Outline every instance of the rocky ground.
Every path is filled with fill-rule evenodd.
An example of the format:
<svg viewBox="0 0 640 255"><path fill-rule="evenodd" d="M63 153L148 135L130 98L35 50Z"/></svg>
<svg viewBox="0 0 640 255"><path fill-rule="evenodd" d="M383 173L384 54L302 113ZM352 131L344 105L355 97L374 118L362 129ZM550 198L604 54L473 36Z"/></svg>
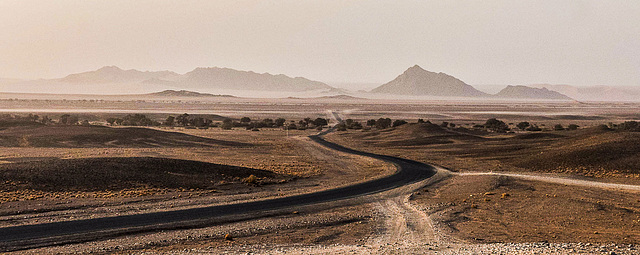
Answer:
<svg viewBox="0 0 640 255"><path fill-rule="evenodd" d="M573 181L559 182L564 176L558 175L556 179L525 180L512 176L453 175L441 168L438 175L428 181L377 195L301 208L254 219L185 230L170 230L154 233L145 233L83 243L62 245L17 252L28 254L69 253L127 254L407 254L637 254L640 233L637 229L640 194L632 189L622 190L587 181L588 185L578 185ZM288 138L282 154L273 154L276 163L288 156L309 165L322 161L323 167L297 181L276 185L256 186L247 191L231 193L234 189L231 185L224 195L195 195L155 200L144 197L132 203L119 203L115 200L110 204L47 212L24 212L3 216L3 224L10 225L156 211L298 194L370 179L393 172L393 167L375 160L334 152L314 144L302 136ZM264 158L254 161L241 157L236 165L261 169L277 168L281 163L259 167ZM222 150L221 154L211 153L210 161L230 156L230 151ZM266 150L266 146L258 148L249 150ZM142 149L129 149L138 153ZM273 171L284 174L288 171ZM195 152L184 151L185 155Z"/></svg>

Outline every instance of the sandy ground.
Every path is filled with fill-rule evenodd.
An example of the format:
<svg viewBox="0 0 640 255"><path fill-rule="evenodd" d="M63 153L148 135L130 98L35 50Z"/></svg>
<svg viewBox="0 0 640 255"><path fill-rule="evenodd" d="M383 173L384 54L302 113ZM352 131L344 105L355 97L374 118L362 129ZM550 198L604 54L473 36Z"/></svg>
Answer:
<svg viewBox="0 0 640 255"><path fill-rule="evenodd" d="M133 190L126 192L72 192L63 196L47 195L36 191L24 192L18 201L0 203L0 225L6 226L131 214L165 210L183 209L210 205L269 198L310 192L367 180L391 173L396 169L377 160L333 151L309 141L306 137L307 132L293 130L288 138L281 130L267 130L259 132L253 132L241 130L225 131L213 130L187 130L187 132L205 137L225 138L245 142L251 142L257 146L246 148L168 148L96 148L86 149L64 148L12 148L0 151L0 157L13 159L29 155L30 160L45 158L126 157L139 156L148 156L195 160L255 168L296 176L296 180L286 183L259 186L233 183L218 185L216 190L161 190L155 189ZM253 155L246 158L239 155Z"/></svg>
<svg viewBox="0 0 640 255"><path fill-rule="evenodd" d="M502 177L483 173L455 175L443 170L431 180L385 194L337 204L305 208L268 217L201 228L134 235L85 243L51 247L19 252L29 254L57 253L140 254L423 254L559 254L565 253L586 254L637 254L639 197L636 186L614 186L583 180L568 180L562 176L511 175ZM259 187L233 193L233 186L220 194L179 197L174 194L167 198L143 197L133 203L122 203L116 200L96 203L89 206L44 212L23 212L5 215L0 218L5 225L25 224L70 219L97 217L242 201L308 192L374 178L394 171L393 167L371 159L333 152L312 143L305 137L306 133L283 134L281 130L241 133L245 130L228 132L216 129L208 131L198 130L184 130L193 134L208 137L230 137L239 141L256 143L263 145L239 150L216 148L207 151L169 148L116 149L112 148L86 150L78 149L16 148L1 151L0 157L51 157L70 158L79 157L141 155L203 160L208 162L229 164L299 175L301 179L287 184ZM230 234L233 240L225 240L225 234Z"/></svg>
<svg viewBox="0 0 640 255"><path fill-rule="evenodd" d="M441 169L434 178L396 191L360 199L339 205L302 208L298 211L264 218L197 229L168 231L122 237L108 240L30 250L21 253L35 253L176 254L533 254L614 254L638 254L637 212L640 194L633 189L618 189L598 182L580 181L558 177L527 175L503 176L491 174L457 174ZM225 234L230 234L234 239L225 241Z"/></svg>

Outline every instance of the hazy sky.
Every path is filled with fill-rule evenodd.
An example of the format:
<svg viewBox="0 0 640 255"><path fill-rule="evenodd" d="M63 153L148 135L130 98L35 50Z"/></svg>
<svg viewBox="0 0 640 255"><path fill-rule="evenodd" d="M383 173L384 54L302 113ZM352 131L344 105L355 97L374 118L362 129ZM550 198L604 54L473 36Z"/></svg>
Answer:
<svg viewBox="0 0 640 255"><path fill-rule="evenodd" d="M224 0L206 1L114 0L102 1L0 0L0 78L55 78L71 73L92 70L108 65L116 65L124 69L189 71L197 67L215 66L305 77L326 82L387 82L415 63L428 70L451 74L470 84L508 84L559 83L581 85L640 85L640 0L550 1L513 0L497 1L326 1L260 1Z"/></svg>

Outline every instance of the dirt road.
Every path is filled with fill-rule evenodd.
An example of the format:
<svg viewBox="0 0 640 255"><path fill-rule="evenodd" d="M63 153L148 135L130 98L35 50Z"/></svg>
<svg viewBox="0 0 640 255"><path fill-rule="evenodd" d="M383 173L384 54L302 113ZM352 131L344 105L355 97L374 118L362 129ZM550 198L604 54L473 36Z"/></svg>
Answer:
<svg viewBox="0 0 640 255"><path fill-rule="evenodd" d="M608 189L618 190L633 191L640 191L640 186L636 185L621 184L592 181L558 177L547 176L527 174L510 173L488 172L470 172L466 173L454 173L457 175L467 176L480 175L484 175L505 176L517 178L526 180L537 181L560 184L567 185L590 187Z"/></svg>
<svg viewBox="0 0 640 255"><path fill-rule="evenodd" d="M310 137L313 141L334 150L347 153L374 158L393 163L399 169L396 173L382 178L343 187L312 193L274 199L235 204L162 212L72 221L10 227L0 229L0 251L6 251L64 243L86 241L113 236L143 232L211 225L226 220L236 220L256 217L267 214L272 214L279 210L295 208L295 207L347 199L386 191L422 181L433 176L436 172L434 167L418 162L400 158L357 151L326 141L320 135Z"/></svg>

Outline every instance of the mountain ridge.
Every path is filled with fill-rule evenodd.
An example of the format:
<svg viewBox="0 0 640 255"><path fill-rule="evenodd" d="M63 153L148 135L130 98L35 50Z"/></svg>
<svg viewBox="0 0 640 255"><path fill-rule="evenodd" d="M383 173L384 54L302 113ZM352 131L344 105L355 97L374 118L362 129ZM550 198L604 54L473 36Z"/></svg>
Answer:
<svg viewBox="0 0 640 255"><path fill-rule="evenodd" d="M116 83L137 82L141 82L152 79L169 80L177 78L179 74L169 71L141 71L133 69L124 70L116 66L106 66L96 70L71 74L59 79L54 79L58 81L70 83Z"/></svg>
<svg viewBox="0 0 640 255"><path fill-rule="evenodd" d="M391 81L371 90L372 93L382 93L400 95L438 96L463 97L480 97L489 95L480 91L460 80L443 72L437 73L425 70L416 64L408 69Z"/></svg>
<svg viewBox="0 0 640 255"><path fill-rule="evenodd" d="M57 82L76 84L105 84L109 83L118 84L128 83L146 85L159 85L170 86L182 89L214 89L245 90L296 92L316 90L329 90L334 88L324 83L318 81L314 81L303 77L292 77L282 74L257 73L252 71L242 71L229 68L209 67L198 67L191 71L184 74L180 74L170 71L141 71L133 69L124 70L116 66L106 66L96 70L78 73L70 74L62 78L49 80Z"/></svg>
<svg viewBox="0 0 640 255"><path fill-rule="evenodd" d="M556 91L550 90L546 88L537 88L520 85L509 85L503 89L499 92L492 96L502 98L511 98L518 99L516 98L533 99L540 99L563 100L573 100L573 98L563 94Z"/></svg>
<svg viewBox="0 0 640 255"><path fill-rule="evenodd" d="M282 74L275 75L267 73L258 73L251 71L241 71L229 68L209 67L207 68L199 67L187 73L186 73L179 78L177 83L185 86L190 89L198 89L205 88L212 85L216 88L267 91L305 91L327 89L333 89L333 87L318 81L314 81L301 77L292 77Z"/></svg>
<svg viewBox="0 0 640 255"><path fill-rule="evenodd" d="M578 86L562 84L532 84L531 87L541 88L545 88L556 91L571 97L577 100L592 101L640 101L640 87L626 86L628 87L620 86L608 86L604 85L590 86Z"/></svg>

